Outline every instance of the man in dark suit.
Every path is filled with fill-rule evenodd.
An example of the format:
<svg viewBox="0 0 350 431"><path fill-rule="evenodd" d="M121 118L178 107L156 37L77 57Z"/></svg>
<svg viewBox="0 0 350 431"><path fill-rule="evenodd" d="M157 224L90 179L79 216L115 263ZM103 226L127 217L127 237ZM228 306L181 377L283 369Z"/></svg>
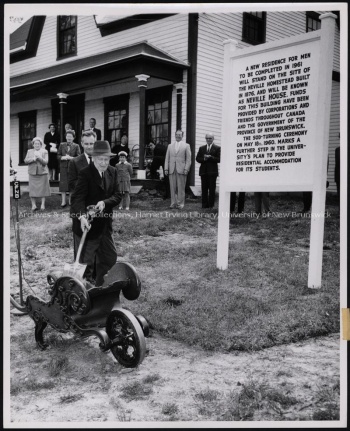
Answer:
<svg viewBox="0 0 350 431"><path fill-rule="evenodd" d="M340 146L338 146L335 150L335 163L334 176L334 180L336 184L337 190L337 198L339 202L340 196ZM340 137L340 132L339 134L339 139Z"/></svg>
<svg viewBox="0 0 350 431"><path fill-rule="evenodd" d="M87 280L91 281L94 267L94 261L96 257L96 286L101 286L104 280L104 276L115 263L117 259L117 254L112 234L112 229L113 207L117 206L121 201L122 195L117 190L117 170L109 165L110 157L114 155L110 150L110 144L106 141L96 141L92 150L93 163L82 169L79 173L77 182L71 198L71 216L73 220L73 230L75 245L77 249L84 230L87 229L88 233L82 250L81 259L81 263L87 264L84 276ZM95 210L99 211L99 216L95 217L93 221L89 223L87 215L87 207L94 204Z"/></svg>
<svg viewBox="0 0 350 431"><path fill-rule="evenodd" d="M89 123L90 125L90 129L86 129L92 131L96 134L96 138L97 140L101 140L101 130L96 128L95 127L96 123L96 119L94 118L90 118Z"/></svg>
<svg viewBox="0 0 350 431"><path fill-rule="evenodd" d="M70 160L68 168L68 183L69 191L71 194L74 190L78 177L79 172L90 164L92 160L92 156L93 146L96 140L96 134L90 130L82 132L81 143L84 153Z"/></svg>
<svg viewBox="0 0 350 431"><path fill-rule="evenodd" d="M199 171L199 174L201 178L202 198L202 208L213 208L214 206L215 198L216 182L218 174L218 163L220 163L220 155L221 151L220 146L214 144L214 133L207 133L205 137L207 144L200 147L197 154L196 161L201 164Z"/></svg>

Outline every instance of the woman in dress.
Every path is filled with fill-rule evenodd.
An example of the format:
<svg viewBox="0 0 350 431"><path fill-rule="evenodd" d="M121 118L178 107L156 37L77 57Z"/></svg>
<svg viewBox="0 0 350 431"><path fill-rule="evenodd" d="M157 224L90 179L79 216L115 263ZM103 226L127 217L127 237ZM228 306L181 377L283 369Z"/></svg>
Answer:
<svg viewBox="0 0 350 431"><path fill-rule="evenodd" d="M117 171L117 178L118 190L122 195L122 200L119 207L120 210L123 209L123 205L126 210L129 210L130 204L131 177L133 172L131 164L126 161L127 155L126 151L122 151L118 153L119 161L115 167Z"/></svg>
<svg viewBox="0 0 350 431"><path fill-rule="evenodd" d="M24 161L28 165L29 183L29 194L32 205L32 211L37 211L36 198L41 198L41 210L45 210L45 198L51 195L49 181L48 158L48 151L44 148L42 139L38 137L34 137L32 141L33 149L29 149Z"/></svg>
<svg viewBox="0 0 350 431"><path fill-rule="evenodd" d="M59 191L61 192L62 200L61 206L62 208L66 207L67 203L66 198L66 193L69 192L68 181L68 166L71 159L80 155L80 148L78 144L74 143L75 134L74 130L68 130L66 133L66 142L61 143L58 150L57 157L60 163L60 176ZM70 203L70 194L69 196L69 205Z"/></svg>

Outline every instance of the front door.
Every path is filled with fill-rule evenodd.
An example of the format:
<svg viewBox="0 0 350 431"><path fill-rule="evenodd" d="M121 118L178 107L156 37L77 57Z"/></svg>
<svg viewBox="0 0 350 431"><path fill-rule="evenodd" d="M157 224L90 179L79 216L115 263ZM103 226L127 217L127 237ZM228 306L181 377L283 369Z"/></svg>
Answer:
<svg viewBox="0 0 350 431"><path fill-rule="evenodd" d="M83 130L84 126L85 94L78 94L80 95L68 96L67 99L67 103L64 108L64 117L63 121L64 125L68 123L72 125L72 128L75 132L75 138L74 142L78 143L80 146L81 140L81 134ZM52 121L57 124L58 130L59 131L61 130L60 107L59 103L59 99L52 99ZM61 142L65 142L65 136L61 137Z"/></svg>

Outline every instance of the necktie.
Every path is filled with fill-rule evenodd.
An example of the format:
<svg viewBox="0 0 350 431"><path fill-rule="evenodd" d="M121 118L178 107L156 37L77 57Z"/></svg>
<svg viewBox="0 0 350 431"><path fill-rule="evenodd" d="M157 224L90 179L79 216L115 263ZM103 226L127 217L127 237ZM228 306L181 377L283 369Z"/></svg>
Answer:
<svg viewBox="0 0 350 431"><path fill-rule="evenodd" d="M89 162L90 165L92 161L92 156L88 156Z"/></svg>
<svg viewBox="0 0 350 431"><path fill-rule="evenodd" d="M210 151L210 147L208 144L207 148L207 152L209 155Z"/></svg>
<svg viewBox="0 0 350 431"><path fill-rule="evenodd" d="M106 189L105 175L103 171L101 174L102 176L102 180L103 188Z"/></svg>

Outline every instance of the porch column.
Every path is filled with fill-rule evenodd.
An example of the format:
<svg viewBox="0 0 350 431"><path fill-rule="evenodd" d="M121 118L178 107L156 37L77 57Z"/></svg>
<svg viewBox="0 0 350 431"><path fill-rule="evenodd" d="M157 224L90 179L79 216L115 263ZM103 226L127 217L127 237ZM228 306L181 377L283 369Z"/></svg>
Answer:
<svg viewBox="0 0 350 431"><path fill-rule="evenodd" d="M64 110L66 103L67 105L67 100L68 94L64 93L58 93L57 96L59 97L60 111L60 132L61 142L64 142L64 134L65 130L64 125Z"/></svg>
<svg viewBox="0 0 350 431"><path fill-rule="evenodd" d="M145 74L142 74L134 76L138 79L139 94L140 100L139 125L140 123L139 130L139 165L138 178L145 178L144 159L144 153L146 137L146 110L145 97L145 93L147 86L147 81L150 76Z"/></svg>
<svg viewBox="0 0 350 431"><path fill-rule="evenodd" d="M176 87L177 93L177 103L176 126L176 130L182 130L182 93L184 86L184 84L182 83L177 83L179 84L174 84L175 89Z"/></svg>

